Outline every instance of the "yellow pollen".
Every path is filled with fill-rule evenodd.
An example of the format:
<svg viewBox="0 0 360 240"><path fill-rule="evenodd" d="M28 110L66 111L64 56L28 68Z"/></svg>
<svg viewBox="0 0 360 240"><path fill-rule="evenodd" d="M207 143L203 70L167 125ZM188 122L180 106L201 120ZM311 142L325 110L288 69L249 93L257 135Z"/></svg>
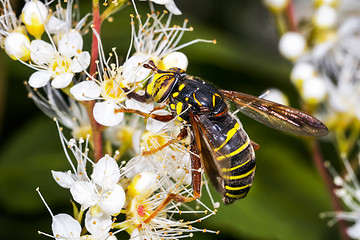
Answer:
<svg viewBox="0 0 360 240"><path fill-rule="evenodd" d="M125 98L125 93L118 83L115 81L111 79L107 79L109 80L105 80L101 83L102 93L103 97L109 99L121 100L121 99Z"/></svg>

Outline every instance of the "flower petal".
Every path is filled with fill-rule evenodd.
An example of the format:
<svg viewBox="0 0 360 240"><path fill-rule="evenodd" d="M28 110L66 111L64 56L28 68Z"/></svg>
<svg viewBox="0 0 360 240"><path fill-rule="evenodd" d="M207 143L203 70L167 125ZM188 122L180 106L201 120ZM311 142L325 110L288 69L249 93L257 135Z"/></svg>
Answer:
<svg viewBox="0 0 360 240"><path fill-rule="evenodd" d="M346 229L346 233L351 237L349 238L355 239L359 239L360 237L360 221L356 221L355 224L354 224Z"/></svg>
<svg viewBox="0 0 360 240"><path fill-rule="evenodd" d="M156 120L152 118L149 118L146 124L146 130L151 132L153 133L157 133L162 130L169 126L171 123L167 122L163 122ZM151 113L161 115L167 115L171 114L167 111L165 110L157 110Z"/></svg>
<svg viewBox="0 0 360 240"><path fill-rule="evenodd" d="M126 99L125 104L126 107L130 109L140 110L141 111L146 113L150 113L154 108L154 107L153 103L146 103L140 102L132 98L130 99Z"/></svg>
<svg viewBox="0 0 360 240"><path fill-rule="evenodd" d="M52 45L42 40L33 40L30 45L30 56L33 62L39 65L42 65L50 63L54 57L58 54Z"/></svg>
<svg viewBox="0 0 360 240"><path fill-rule="evenodd" d="M148 171L144 171L134 176L131 182L127 188L127 195L134 198L136 196L142 194L146 196L150 193L155 191L157 188L157 176L155 173Z"/></svg>
<svg viewBox="0 0 360 240"><path fill-rule="evenodd" d="M75 201L82 205L83 208L87 208L91 206L95 205L99 197L96 193L94 189L94 185L92 183L84 181L77 181L71 186L70 191L72 196Z"/></svg>
<svg viewBox="0 0 360 240"><path fill-rule="evenodd" d="M151 58L147 55L143 54L136 54L128 59L123 65L123 72L124 82L122 83L126 84L133 83L145 80L151 73L151 69L148 69L141 66L141 64L142 64L149 60Z"/></svg>
<svg viewBox="0 0 360 240"><path fill-rule="evenodd" d="M112 215L118 214L121 210L125 203L125 192L121 186L116 184L115 186L114 184L112 190L107 191L102 197L98 203L98 204L103 211L107 214Z"/></svg>
<svg viewBox="0 0 360 240"><path fill-rule="evenodd" d="M60 40L59 42L58 49L59 53L63 56L70 58L76 55L79 50L82 50L83 44L83 40L81 35L78 31L74 30L71 30L65 34L64 35Z"/></svg>
<svg viewBox="0 0 360 240"><path fill-rule="evenodd" d="M91 174L92 181L102 187L103 191L104 189L108 189L110 188L119 181L120 177L120 171L117 162L111 157L107 155L103 157L95 164L92 175Z"/></svg>
<svg viewBox="0 0 360 240"><path fill-rule="evenodd" d="M80 238L81 231L82 229L80 223L77 221L72 217L70 215L61 213L62 214L58 214L53 217L52 226L53 235L55 236L55 239L76 239Z"/></svg>
<svg viewBox="0 0 360 240"><path fill-rule="evenodd" d="M59 89L67 87L71 82L73 78L74 74L72 73L64 73L59 75L58 75L52 80L51 85L55 88Z"/></svg>
<svg viewBox="0 0 360 240"><path fill-rule="evenodd" d="M75 181L71 174L71 172L70 170L66 172L56 171L51 170L52 174L52 175L54 179L61 187L65 188L70 189L72 185Z"/></svg>
<svg viewBox="0 0 360 240"><path fill-rule="evenodd" d="M169 11L170 12L175 15L181 15L182 13L178 8L175 3L176 2L172 1L166 4L165 5L165 6Z"/></svg>
<svg viewBox="0 0 360 240"><path fill-rule="evenodd" d="M67 25L65 21L61 20L53 15L51 15L51 16L47 22L46 24L47 30L50 34L55 34L61 32L61 31L65 31L67 27Z"/></svg>
<svg viewBox="0 0 360 240"><path fill-rule="evenodd" d="M48 71L41 71L43 70L35 72L31 75L28 82L31 87L36 88L44 87L49 81L51 77L52 73Z"/></svg>
<svg viewBox="0 0 360 240"><path fill-rule="evenodd" d="M89 52L86 51L82 52L74 57L73 61L69 67L72 72L76 73L84 71L90 64L90 60L91 58Z"/></svg>
<svg viewBox="0 0 360 240"><path fill-rule="evenodd" d="M105 126L114 126L118 124L122 121L124 114L120 112L116 113L115 110L119 108L115 102L111 101L106 101L102 102L97 102L94 107L93 110L93 115L96 121L101 124Z"/></svg>
<svg viewBox="0 0 360 240"><path fill-rule="evenodd" d="M70 88L70 92L74 97L76 100L81 101L85 101L94 100L100 97L101 90L100 86L93 81L84 81L77 84Z"/></svg>

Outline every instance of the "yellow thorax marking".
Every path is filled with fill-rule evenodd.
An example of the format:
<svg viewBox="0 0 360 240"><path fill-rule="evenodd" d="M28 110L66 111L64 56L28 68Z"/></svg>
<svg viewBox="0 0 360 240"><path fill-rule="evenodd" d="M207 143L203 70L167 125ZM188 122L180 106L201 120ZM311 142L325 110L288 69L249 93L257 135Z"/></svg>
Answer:
<svg viewBox="0 0 360 240"><path fill-rule="evenodd" d="M196 99L195 92L193 94L194 101L195 100L199 106L203 106L202 105L198 99Z"/></svg>
<svg viewBox="0 0 360 240"><path fill-rule="evenodd" d="M214 108L216 104L216 97L219 97L221 100L221 96L219 94L215 93L214 95L213 93L213 99L212 97L213 103Z"/></svg>
<svg viewBox="0 0 360 240"><path fill-rule="evenodd" d="M181 91L185 86L185 84L181 84L179 87L179 91Z"/></svg>
<svg viewBox="0 0 360 240"><path fill-rule="evenodd" d="M183 109L183 103L182 102L178 102L176 106L176 112L179 116L182 111Z"/></svg>

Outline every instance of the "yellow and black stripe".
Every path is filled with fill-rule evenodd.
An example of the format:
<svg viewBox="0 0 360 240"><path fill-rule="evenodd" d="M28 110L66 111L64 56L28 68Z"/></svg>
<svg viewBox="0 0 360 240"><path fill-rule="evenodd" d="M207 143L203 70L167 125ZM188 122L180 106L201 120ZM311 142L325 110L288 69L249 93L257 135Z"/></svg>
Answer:
<svg viewBox="0 0 360 240"><path fill-rule="evenodd" d="M249 138L243 129L239 121L227 113L222 119L218 121L214 119L210 122L205 122L205 125L208 131L204 131L207 136L206 137L213 149L215 157L215 165L218 166L223 182L224 203L229 204L238 199L245 197L250 189L253 179L255 171L255 155ZM219 129L219 131L215 133L215 129Z"/></svg>

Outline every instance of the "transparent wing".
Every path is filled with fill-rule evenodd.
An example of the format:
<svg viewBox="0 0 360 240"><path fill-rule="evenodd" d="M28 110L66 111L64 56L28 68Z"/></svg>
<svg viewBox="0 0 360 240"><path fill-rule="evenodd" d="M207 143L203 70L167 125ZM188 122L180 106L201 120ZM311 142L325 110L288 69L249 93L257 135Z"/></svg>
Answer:
<svg viewBox="0 0 360 240"><path fill-rule="evenodd" d="M244 114L266 125L279 130L294 134L307 136L320 137L328 134L328 129L321 121L299 110L273 102L250 95L238 92L225 90L219 90L223 95L238 105L240 111Z"/></svg>
<svg viewBox="0 0 360 240"><path fill-rule="evenodd" d="M205 121L208 119L202 115L202 119L198 116L194 116L191 114L190 120L195 140L199 152L200 160L201 158L201 163L205 170L206 174L208 178L217 190L219 192L223 194L225 193L223 173L221 170L222 167L230 168L231 163L230 159L223 161L222 165L220 166L218 161L216 161L217 156L218 157L223 155L219 152L215 152L211 142L207 136L211 134L218 134L214 130L210 131L209 129L210 127L211 121ZM221 166L225 164L227 166Z"/></svg>

